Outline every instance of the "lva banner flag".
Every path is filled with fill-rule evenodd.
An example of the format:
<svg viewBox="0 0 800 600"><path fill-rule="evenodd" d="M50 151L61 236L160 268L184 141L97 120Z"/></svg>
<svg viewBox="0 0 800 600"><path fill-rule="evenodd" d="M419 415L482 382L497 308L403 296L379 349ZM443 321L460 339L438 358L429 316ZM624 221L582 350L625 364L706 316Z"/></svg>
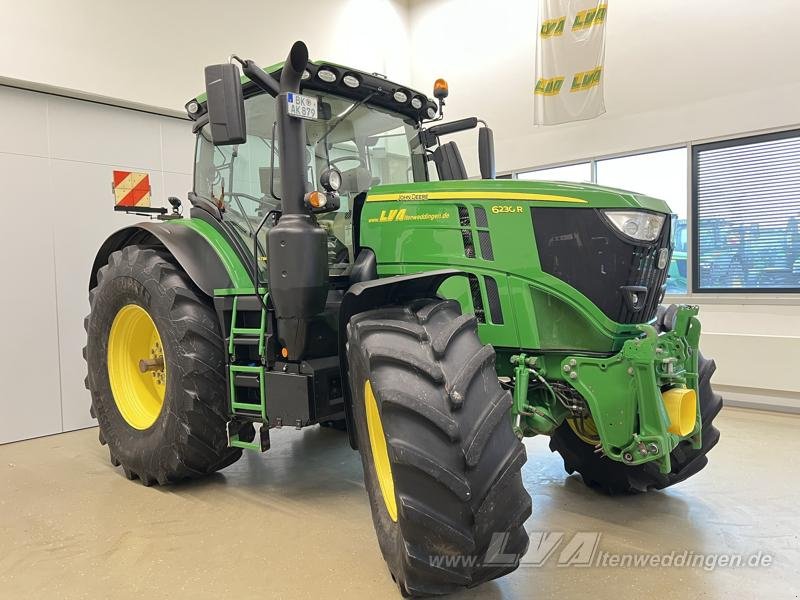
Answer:
<svg viewBox="0 0 800 600"><path fill-rule="evenodd" d="M605 112L603 91L605 38L607 9L607 0L540 0L540 11L539 26L536 48L536 80L534 94L534 124L539 125L550 125L593 118Z"/></svg>

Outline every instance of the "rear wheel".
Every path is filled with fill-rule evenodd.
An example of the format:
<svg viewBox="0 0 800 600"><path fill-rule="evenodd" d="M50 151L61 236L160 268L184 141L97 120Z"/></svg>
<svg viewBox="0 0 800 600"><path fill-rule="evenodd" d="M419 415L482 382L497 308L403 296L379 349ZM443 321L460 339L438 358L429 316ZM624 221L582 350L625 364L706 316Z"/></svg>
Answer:
<svg viewBox="0 0 800 600"><path fill-rule="evenodd" d="M585 484L611 494L645 492L651 489L662 489L683 481L700 471L709 462L706 455L717 443L721 434L712 422L723 406L722 397L712 389L710 380L716 368L715 361L703 358L702 353L699 358L699 400L702 424L702 448L694 450L689 441L682 441L671 453L672 472L665 474L660 473L658 466L653 463L631 466L612 460L594 451L596 431L590 422L579 429L574 423L564 422L551 436L550 449L562 456L567 473L579 472ZM659 331L672 330L677 306L660 307L656 327Z"/></svg>
<svg viewBox="0 0 800 600"><path fill-rule="evenodd" d="M225 356L216 315L206 299L168 254L132 245L110 255L109 263L98 271L98 284L90 293L91 311L85 322L88 340L84 353L88 366L87 386L92 396L92 413L99 421L101 443L108 444L113 465L122 467L128 479L140 478L145 485L170 482L204 475L229 465L239 458L241 450L227 447L226 423Z"/></svg>
<svg viewBox="0 0 800 600"><path fill-rule="evenodd" d="M455 301L423 300L404 306L369 311L355 316L348 326L348 359L358 441L378 542L392 575L404 595L426 595L443 594L474 586L514 570L528 546L528 537L522 525L531 512L531 499L523 487L520 470L526 459L525 448L513 433L509 414L512 398L499 384L494 366L494 350L478 341L475 316L462 314Z"/></svg>

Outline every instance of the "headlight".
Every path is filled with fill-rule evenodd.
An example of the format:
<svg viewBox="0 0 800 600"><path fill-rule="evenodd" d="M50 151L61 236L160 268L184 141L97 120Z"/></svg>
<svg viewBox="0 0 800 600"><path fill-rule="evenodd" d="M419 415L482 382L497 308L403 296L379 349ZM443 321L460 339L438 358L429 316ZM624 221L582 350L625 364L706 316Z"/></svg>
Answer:
<svg viewBox="0 0 800 600"><path fill-rule="evenodd" d="M628 236L637 240L646 241L655 241L659 236L665 220L665 215L639 211L628 211L608 210L603 212L604 214L617 230Z"/></svg>
<svg viewBox="0 0 800 600"><path fill-rule="evenodd" d="M351 88L355 88L359 87L360 83L359 79L355 75L351 74L346 74L343 78L343 83L347 86Z"/></svg>
<svg viewBox="0 0 800 600"><path fill-rule="evenodd" d="M320 177L320 185L328 192L333 192L338 191L342 182L341 174L335 167L331 167L324 170Z"/></svg>
<svg viewBox="0 0 800 600"><path fill-rule="evenodd" d="M329 69L323 68L318 71L317 75L319 78L327 83L332 83L336 81L337 77L336 73Z"/></svg>

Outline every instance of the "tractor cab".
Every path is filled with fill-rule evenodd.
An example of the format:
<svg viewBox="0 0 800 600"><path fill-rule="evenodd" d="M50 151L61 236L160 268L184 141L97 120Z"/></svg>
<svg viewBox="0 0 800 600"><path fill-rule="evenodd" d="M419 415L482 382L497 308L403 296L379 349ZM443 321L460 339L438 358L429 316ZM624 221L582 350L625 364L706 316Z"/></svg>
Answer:
<svg viewBox="0 0 800 600"><path fill-rule="evenodd" d="M318 214L318 221L327 233L328 262L331 275L347 274L355 259L353 227L367 192L375 186L429 181L466 179L467 175L459 149L454 142L440 143L439 136L477 127L480 121L474 118L426 127L428 123L440 120L448 84L438 79L434 89L438 102L381 76L322 62L308 64L301 79L300 94L315 104L314 115L304 120L305 190L309 193L321 186L321 177L332 173L339 207ZM187 113L195 122L194 130L197 134L192 202L203 207L216 206L222 218L249 247L256 240L256 255L265 256L266 233L282 213L280 161L281 152L276 136L278 117L274 98L245 76L241 78L246 138L238 143L222 144L214 140L205 93L187 103ZM483 123L479 137L481 166L486 178L494 177L493 155L491 131ZM283 62L266 70L270 76L279 81ZM258 227L268 214L263 227Z"/></svg>

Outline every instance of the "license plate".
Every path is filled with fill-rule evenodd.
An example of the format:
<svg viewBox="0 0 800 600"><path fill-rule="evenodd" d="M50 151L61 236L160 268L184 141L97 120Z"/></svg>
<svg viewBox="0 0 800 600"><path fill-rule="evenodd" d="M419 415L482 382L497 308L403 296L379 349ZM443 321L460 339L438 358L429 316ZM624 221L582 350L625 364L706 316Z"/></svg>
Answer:
<svg viewBox="0 0 800 600"><path fill-rule="evenodd" d="M287 106L289 115L305 119L318 119L318 107L316 98L294 93L287 93Z"/></svg>

